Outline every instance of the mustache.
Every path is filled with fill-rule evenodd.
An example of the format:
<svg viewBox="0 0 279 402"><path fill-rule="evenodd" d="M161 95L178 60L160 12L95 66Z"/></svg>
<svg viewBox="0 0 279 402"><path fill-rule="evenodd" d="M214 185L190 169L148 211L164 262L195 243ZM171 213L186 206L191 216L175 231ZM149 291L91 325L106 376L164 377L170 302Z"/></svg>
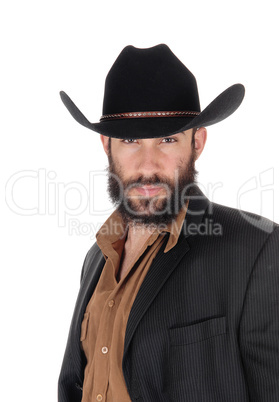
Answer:
<svg viewBox="0 0 279 402"><path fill-rule="evenodd" d="M135 179L129 179L124 181L124 186L126 187L128 186L131 190L131 188L140 186L149 185L157 186L160 185L169 185L171 182L171 180L167 178L161 177L156 174L152 175L154 176L146 177L142 175Z"/></svg>

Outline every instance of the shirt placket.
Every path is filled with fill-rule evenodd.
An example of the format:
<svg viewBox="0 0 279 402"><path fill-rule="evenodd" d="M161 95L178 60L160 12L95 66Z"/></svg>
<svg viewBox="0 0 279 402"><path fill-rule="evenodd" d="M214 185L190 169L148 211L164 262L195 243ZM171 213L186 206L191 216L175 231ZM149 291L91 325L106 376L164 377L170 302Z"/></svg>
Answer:
<svg viewBox="0 0 279 402"><path fill-rule="evenodd" d="M93 401L107 401L107 393L109 382L111 352L113 332L114 323L116 315L123 294L125 283L122 281L118 283L115 279L115 287L111 292L107 298L102 311L98 333L95 348L94 371L94 384ZM112 265L114 264L110 261Z"/></svg>

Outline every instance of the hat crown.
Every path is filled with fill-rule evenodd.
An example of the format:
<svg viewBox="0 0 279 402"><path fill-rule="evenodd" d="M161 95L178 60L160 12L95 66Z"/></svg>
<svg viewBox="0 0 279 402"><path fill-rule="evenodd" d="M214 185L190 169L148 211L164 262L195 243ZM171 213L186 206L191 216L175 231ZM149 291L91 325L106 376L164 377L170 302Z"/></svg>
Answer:
<svg viewBox="0 0 279 402"><path fill-rule="evenodd" d="M178 58L174 55L167 45L162 44L146 49L139 49L132 46L125 47L120 54L111 68L106 78L103 108L103 115L110 114L130 112L149 111L177 111L184 110L200 112L200 107L199 98L196 80L194 76Z"/></svg>

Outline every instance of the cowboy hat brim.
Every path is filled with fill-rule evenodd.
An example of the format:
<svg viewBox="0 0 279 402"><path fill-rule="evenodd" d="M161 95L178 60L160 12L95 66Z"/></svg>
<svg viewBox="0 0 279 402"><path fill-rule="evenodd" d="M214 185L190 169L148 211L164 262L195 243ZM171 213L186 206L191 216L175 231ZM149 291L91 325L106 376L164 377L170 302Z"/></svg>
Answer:
<svg viewBox="0 0 279 402"><path fill-rule="evenodd" d="M196 127L209 126L217 123L225 119L235 112L240 105L244 97L245 89L242 84L235 84L228 88L217 97L196 117L173 117L139 118L112 120L103 121L96 123L90 123L65 92L61 90L60 94L62 101L70 113L78 123L100 134L110 137L123 139L154 138L169 136Z"/></svg>

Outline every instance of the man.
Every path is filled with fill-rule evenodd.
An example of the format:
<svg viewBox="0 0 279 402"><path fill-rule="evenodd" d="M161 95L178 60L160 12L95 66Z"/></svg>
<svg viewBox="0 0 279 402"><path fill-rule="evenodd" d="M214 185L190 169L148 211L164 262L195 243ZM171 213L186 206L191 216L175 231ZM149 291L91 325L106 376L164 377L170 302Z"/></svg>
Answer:
<svg viewBox="0 0 279 402"><path fill-rule="evenodd" d="M96 235L97 240L86 256L81 275L81 285L73 317L59 381L59 402L125 401L174 401L271 402L279 401L279 226L254 214L245 213L210 202L197 187L195 162L202 152L207 138L206 126L219 122L234 112L243 100L244 86L236 84L226 90L201 112L195 78L165 44L148 49L124 48L107 75L102 116L99 123L90 123L65 93L61 91L61 98L73 117L81 124L101 134L101 140L109 161L109 195L117 207Z"/></svg>

